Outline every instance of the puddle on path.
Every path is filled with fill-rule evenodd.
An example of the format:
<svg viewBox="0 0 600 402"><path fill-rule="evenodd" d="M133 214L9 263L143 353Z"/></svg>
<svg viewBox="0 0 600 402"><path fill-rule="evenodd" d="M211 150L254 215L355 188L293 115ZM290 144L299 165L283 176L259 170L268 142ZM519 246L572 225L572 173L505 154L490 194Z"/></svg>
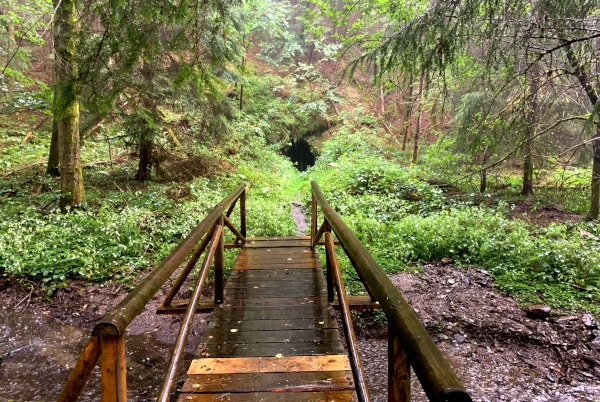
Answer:
<svg viewBox="0 0 600 402"><path fill-rule="evenodd" d="M89 334L73 326L67 325L56 319L40 312L25 310L16 311L3 307L0 312L0 401L54 401L59 393L87 340ZM142 402L154 400L161 384L171 347L157 338L155 331L127 337L127 366L128 396L129 400ZM79 401L95 401L100 400L99 371L97 367ZM186 361L190 361L191 355L187 354Z"/></svg>

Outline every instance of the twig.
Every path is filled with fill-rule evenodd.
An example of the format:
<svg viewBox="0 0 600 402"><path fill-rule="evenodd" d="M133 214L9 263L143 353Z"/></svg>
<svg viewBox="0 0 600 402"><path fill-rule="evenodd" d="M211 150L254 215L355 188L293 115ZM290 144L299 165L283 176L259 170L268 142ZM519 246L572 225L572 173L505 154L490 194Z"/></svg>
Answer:
<svg viewBox="0 0 600 402"><path fill-rule="evenodd" d="M33 293L35 289L35 287L33 286L31 286L31 290L29 294L18 303L14 306L14 309L16 309L26 300L30 300ZM28 301L27 305L27 307L29 303Z"/></svg>
<svg viewBox="0 0 600 402"><path fill-rule="evenodd" d="M2 177L7 177L11 175L22 171L34 166L40 165L46 163L45 161L40 161L30 164L18 169L2 174Z"/></svg>
<svg viewBox="0 0 600 402"><path fill-rule="evenodd" d="M34 132L38 130L41 126L43 124L48 120L49 116L45 116L42 120L35 124L34 127L29 130L21 142L21 145L25 145L30 138L32 137Z"/></svg>

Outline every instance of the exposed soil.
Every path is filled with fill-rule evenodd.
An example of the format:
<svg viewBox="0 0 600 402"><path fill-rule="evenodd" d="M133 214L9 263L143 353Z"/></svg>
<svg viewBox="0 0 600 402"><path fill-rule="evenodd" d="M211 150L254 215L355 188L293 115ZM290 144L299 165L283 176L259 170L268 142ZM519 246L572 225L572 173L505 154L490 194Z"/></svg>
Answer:
<svg viewBox="0 0 600 402"><path fill-rule="evenodd" d="M459 268L451 265L428 264L420 274L398 274L391 278L416 312L475 400L482 401L600 401L600 335L597 322L591 315L582 313L565 315L551 313L547 318L529 318L526 312L512 299L501 295L494 289L491 277L483 270ZM386 340L380 338L386 330L376 327L368 327L363 331L361 344L370 380L374 389L385 390ZM413 380L416 401L427 400ZM380 392L374 399L384 401L384 392Z"/></svg>
<svg viewBox="0 0 600 402"><path fill-rule="evenodd" d="M513 203L511 213L508 215L513 218L524 218L534 224L541 226L545 226L551 223L561 223L569 221L578 222L582 220L582 216L580 215L566 212L564 205L546 205L539 208L534 208L532 200L521 200Z"/></svg>
<svg viewBox="0 0 600 402"><path fill-rule="evenodd" d="M392 279L413 307L476 401L600 401L600 334L594 317L582 313L565 316L552 314L544 319L529 318L524 310L513 300L496 293L489 275L483 270L458 268L451 265L425 265L423 273L394 275ZM0 309L1 344L0 353L0 400L33 401L53 399L60 390L79 351L97 320L127 293L123 288L115 285L87 286L78 282L72 282L51 301L45 301L21 287L4 283L0 300L5 309ZM169 351L178 328L179 317L154 315L154 310L160 300L157 296L146 311L131 324L128 339L128 379L131 401L148 401L156 394ZM386 327L376 323L371 314L358 321L361 350L374 401L386 401ZM197 316L187 358L191 358L198 340L204 329L204 315ZM98 399L97 385L93 385L80 400L89 401ZM415 401L426 400L416 382L414 388ZM44 380L40 382L39 372L44 373Z"/></svg>

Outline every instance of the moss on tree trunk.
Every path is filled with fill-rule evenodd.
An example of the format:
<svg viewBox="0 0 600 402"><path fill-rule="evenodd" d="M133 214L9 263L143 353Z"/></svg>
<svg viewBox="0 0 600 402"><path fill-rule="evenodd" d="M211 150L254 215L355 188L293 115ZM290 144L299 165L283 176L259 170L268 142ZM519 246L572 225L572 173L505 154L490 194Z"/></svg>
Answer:
<svg viewBox="0 0 600 402"><path fill-rule="evenodd" d="M63 0L59 2L54 0L54 4L57 9L54 25L55 53L55 66L56 86L54 111L58 134L58 145L60 157L61 191L60 207L62 211L67 211L72 207L79 205L85 201L85 195L80 156L79 121L79 96L77 63L75 59L77 26L75 0Z"/></svg>

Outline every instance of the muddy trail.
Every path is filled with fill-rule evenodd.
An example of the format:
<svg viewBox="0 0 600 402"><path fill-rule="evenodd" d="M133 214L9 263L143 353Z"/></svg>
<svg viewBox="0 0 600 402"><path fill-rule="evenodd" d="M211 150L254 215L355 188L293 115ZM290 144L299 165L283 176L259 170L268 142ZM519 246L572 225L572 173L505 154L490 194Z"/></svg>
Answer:
<svg viewBox="0 0 600 402"><path fill-rule="evenodd" d="M403 273L392 276L392 280L402 292L476 401L600 401L600 334L597 321L591 315L583 313L564 315L542 310L524 310L512 299L498 293L490 276L483 270L457 267L451 264L426 264L420 273ZM128 292L120 285L90 286L77 281L72 281L50 301L44 300L35 291L7 282L0 282L0 341L0 401L42 401L55 400L95 323ZM163 372L181 320L179 316L159 316L153 313L166 292L164 288L129 328L127 339L128 379L130 401L153 401L162 382ZM364 367L374 402L387 400L386 389L387 353L386 326L379 314L363 313L356 321ZM190 361L197 352L196 348L206 327L206 315L198 315L188 344L186 362ZM100 399L97 369L80 401L94 401ZM293 203L291 212L298 223L298 234L306 234L306 219L300 203ZM427 401L413 375L413 401ZM185 361L180 373L182 379L186 368Z"/></svg>

